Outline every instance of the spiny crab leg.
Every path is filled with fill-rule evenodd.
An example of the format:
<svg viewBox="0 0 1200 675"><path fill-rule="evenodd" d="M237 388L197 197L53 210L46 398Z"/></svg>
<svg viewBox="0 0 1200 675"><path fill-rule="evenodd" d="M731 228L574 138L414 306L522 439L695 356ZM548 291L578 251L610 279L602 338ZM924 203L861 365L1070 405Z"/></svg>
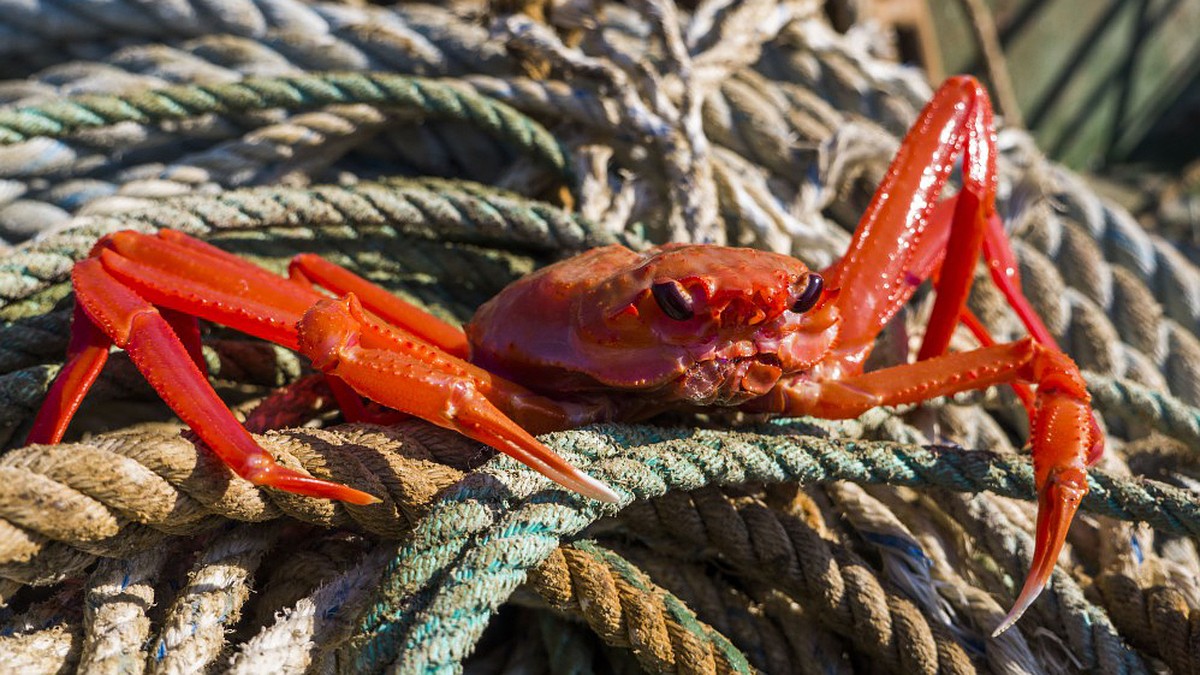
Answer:
<svg viewBox="0 0 1200 675"><path fill-rule="evenodd" d="M360 503L376 499L359 491L292 472L274 464L222 404L203 375L195 316L295 349L301 346L297 327L310 309L328 299L305 282L311 277L336 279L336 284L357 288L374 285L349 273L333 275L319 265L300 263L292 268L319 271L303 275L304 281L289 281L209 245L172 230L153 236L124 231L105 237L73 272L79 306L69 361L35 423L29 442L59 441L84 394L94 381L113 342L125 349L163 398L235 471L257 483L308 495ZM487 414L463 414L463 433L512 454L566 486L611 502L617 498L610 488L569 465L504 414L516 412L527 427L544 430L568 427L577 413L444 352L402 327L391 326L361 309L355 314L355 341L371 355L385 355L384 360L410 362L429 376L405 382L423 386L421 404L430 407L440 400L451 417L463 406L455 402L459 387L471 390L470 404ZM404 317L412 323L422 323L421 315L411 312ZM346 383L358 390L370 389L370 384ZM323 353L313 353L319 363L331 360ZM383 310L396 316L395 303Z"/></svg>
<svg viewBox="0 0 1200 675"><path fill-rule="evenodd" d="M619 499L610 487L573 467L504 414L465 377L456 377L398 352L362 347L360 340L366 318L356 297L352 294L340 300L323 299L305 314L299 323L300 351L310 358L319 370L337 376L365 397L455 431L496 448L561 484L586 496L613 503Z"/></svg>
<svg viewBox="0 0 1200 675"><path fill-rule="evenodd" d="M208 382L167 320L150 304L116 280L98 259L92 257L77 264L72 274L78 302L84 309L75 314L78 324L74 328L79 341L87 343L87 348L75 354L83 359L80 366L67 365L67 372L87 372L93 379L103 361L93 355L107 341L127 351L131 359L163 399L234 472L253 483L318 498L336 499L362 505L378 502L376 497L340 484L316 478L278 465L234 418ZM42 437L48 426L39 418L30 442L47 442L54 436ZM63 387L68 388L74 385L69 381ZM107 354L108 343L101 348Z"/></svg>
<svg viewBox="0 0 1200 675"><path fill-rule="evenodd" d="M340 297L353 293L367 310L384 321L394 326L402 326L417 337L460 359L468 358L468 349L466 335L462 330L439 319L341 267L329 262L314 254L301 254L294 257L289 266L289 275L294 279L299 277L331 291Z"/></svg>
<svg viewBox="0 0 1200 675"><path fill-rule="evenodd" d="M1030 413L1032 450L1039 501L1037 536L1032 567L1014 606L996 632L1009 628L1040 593L1050 576L1080 499L1087 491L1085 467L1100 457L1104 441L1090 408L1090 398L1076 364L1062 353L1021 292L1015 260L995 210L996 151L990 102L983 87L971 77L955 77L939 88L907 135L857 229L846 256L824 273L828 287L839 290L837 299L843 320L838 348L849 372L854 372L873 345L876 335L930 274L936 275L937 299L916 363L827 383L794 382L792 391L768 395L782 411L848 417L873 406L911 402L1002 382L1013 383ZM1030 332L1032 340L997 346L981 323L966 310L965 304L981 251L987 261L990 274ZM986 347L974 352L946 355L952 333L960 323L965 323ZM937 201L961 152L963 187L953 200ZM1036 395L1030 396L1027 384L1037 384Z"/></svg>

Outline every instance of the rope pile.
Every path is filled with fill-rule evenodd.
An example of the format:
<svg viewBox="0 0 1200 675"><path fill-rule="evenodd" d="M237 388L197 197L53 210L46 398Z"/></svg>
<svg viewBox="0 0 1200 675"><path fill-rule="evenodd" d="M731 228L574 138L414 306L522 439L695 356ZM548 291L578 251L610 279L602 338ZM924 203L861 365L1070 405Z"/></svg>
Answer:
<svg viewBox="0 0 1200 675"><path fill-rule="evenodd" d="M175 424L127 360L116 354L74 427L82 439L55 447L19 446L65 350L72 297L66 275L100 235L121 229L178 228L279 272L296 253L314 251L449 319L461 321L504 285L542 264L601 244L690 240L758 246L796 255L817 268L835 260L930 88L915 71L878 59L869 27L836 34L809 0L686 3L690 10L662 0L361 5L291 0L185 0L173 3L0 1L0 245L0 487L0 654L17 668L97 672L438 671L660 672L1003 672L1192 670L1200 660L1192 617L1200 606L1200 499L1194 495L1200 412L1200 273L1179 250L1042 156L1022 132L1001 130L1001 208L1033 306L1084 370L1111 442L1049 590L1012 632L988 638L1023 578L1033 547L1032 468L1019 453L1027 420L1011 392L999 389L848 420L679 421L680 426L604 425L546 436L548 445L621 491L621 505L590 503L458 436L414 420L392 427L340 425L331 394L294 354L215 327L206 334L204 353L219 391L279 462L383 496L380 504L360 508L257 489L234 477ZM1020 324L987 282L977 284L971 306L1002 340L1021 335ZM929 303L917 302L888 336L899 343L921 326Z"/></svg>

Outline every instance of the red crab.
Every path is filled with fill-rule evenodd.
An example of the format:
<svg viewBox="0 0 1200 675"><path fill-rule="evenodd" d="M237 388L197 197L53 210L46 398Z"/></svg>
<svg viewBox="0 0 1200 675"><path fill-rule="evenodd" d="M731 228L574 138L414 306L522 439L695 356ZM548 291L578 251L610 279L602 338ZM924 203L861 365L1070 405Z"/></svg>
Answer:
<svg viewBox="0 0 1200 675"><path fill-rule="evenodd" d="M124 349L164 400L233 471L253 483L301 494L364 504L376 501L370 494L278 466L238 423L207 382L199 352L198 317L301 351L331 379L347 417L363 418L360 396L459 432L509 454L565 486L598 500L618 500L611 488L571 466L531 435L607 419L640 419L671 407L731 406L751 411L850 419L875 406L905 404L1002 383L1013 383L1029 410L1039 510L1034 561L1024 588L998 632L1014 623L1046 584L1078 504L1087 491L1086 470L1104 447L1079 369L1058 347L1020 292L1014 259L994 209L996 153L990 101L976 80L957 76L940 88L907 137L863 218L845 257L819 274L792 257L749 249L673 244L642 252L609 245L552 265L513 283L479 310L463 332L405 303L351 273L310 254L295 257L287 280L177 232L120 232L103 238L72 273L77 302L68 359L33 425L30 442L57 443L114 344ZM936 278L937 300L916 362L863 374L877 335L925 279ZM1033 337L997 345L964 306L981 249L993 275ZM946 354L952 331L964 322L985 346L974 351ZM961 151L964 187L954 199L937 201Z"/></svg>

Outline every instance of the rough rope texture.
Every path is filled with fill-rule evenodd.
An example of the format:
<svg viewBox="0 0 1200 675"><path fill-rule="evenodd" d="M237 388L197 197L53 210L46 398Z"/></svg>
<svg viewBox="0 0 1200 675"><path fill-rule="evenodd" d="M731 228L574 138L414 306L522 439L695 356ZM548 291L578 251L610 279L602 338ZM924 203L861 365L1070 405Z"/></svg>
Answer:
<svg viewBox="0 0 1200 675"><path fill-rule="evenodd" d="M833 261L929 87L916 73L875 58L877 36L857 28L842 36L814 17L814 3L754 0L727 11L709 2L693 15L662 1L393 7L241 0L180 0L172 3L0 1L0 119L13 121L8 145L0 145L0 436L11 447L56 370L64 342L70 290L61 282L97 237L110 229L179 227L278 270L300 250L316 250L451 318L460 319L509 280L557 256L620 239L634 245L668 236L766 246L820 266ZM1137 450L1145 433L1160 432L1197 448L1200 275L1171 242L1147 232L1075 176L1046 162L1021 132L1002 131L1000 210L1016 241L1026 290L1051 329L1089 372L1089 384L1114 443L1095 476L1100 512L1153 519L1158 532L1092 519L1076 526L1053 587L1005 642L984 640L1027 566L1031 511L988 494L931 497L929 485L1027 495L1028 467L1007 457L927 451L928 438L1007 452L1024 442L1021 410L1006 392L956 398L907 413L874 411L855 422L818 425L837 437L811 459L819 469L796 477L824 482L794 494L750 486L718 495L827 548L844 578L887 620L836 626L796 602L813 589L791 579L787 592L744 562L747 550L700 556L598 534L597 545L622 556L731 640L757 668L781 673L780 663L844 673L875 653L928 666L961 667L963 653L996 672L1140 671L1146 667L1123 638L1178 669L1188 662L1183 619L1199 606L1194 508L1181 490L1126 479L1122 440L1131 441L1130 464L1154 468L1169 483L1193 487L1186 450L1170 455ZM0 548L18 556L0 564L0 650L33 670L166 668L139 649L171 645L163 664L260 673L264 669L329 669L361 656L358 611L378 599L388 545L374 542L418 531L432 499L484 456L436 432L296 431L269 437L272 451L317 473L329 471L374 489L383 475L404 470L379 513L320 508L243 488L173 432L142 428L73 445L83 458L11 450L1 463L13 505L21 487L36 496L4 514ZM452 671L521 574L506 566L469 605L472 629L444 643L435 625L479 587L474 564L509 564L513 557L450 545L468 558L462 577L436 575L418 584L422 596L388 596L401 637L423 647L399 655L401 668L436 662ZM240 400L294 382L262 405L238 405L255 430L322 423L331 413L327 393L301 378L303 362L279 350L210 339L205 354L224 393ZM649 662L545 610L502 608L499 635L515 621L539 628L484 641L474 661L498 672L551 662L557 672L629 672ZM107 371L92 400L111 399L81 419L99 431L154 400L122 357ZM168 612L194 569L215 581L197 615L171 609L172 625L207 628L161 642ZM978 285L972 306L1002 338L1021 330L986 282ZM722 482L743 484L747 474L705 439L698 449ZM523 570L561 549L556 535L517 556ZM783 423L758 430L754 448L812 427ZM508 531L487 546L525 545L525 534ZM838 476L882 485L858 491L828 481ZM239 532L265 531L261 547L236 542ZM333 528L328 543L289 527ZM147 551L170 549L173 563L156 566ZM423 174L455 179L394 181Z"/></svg>

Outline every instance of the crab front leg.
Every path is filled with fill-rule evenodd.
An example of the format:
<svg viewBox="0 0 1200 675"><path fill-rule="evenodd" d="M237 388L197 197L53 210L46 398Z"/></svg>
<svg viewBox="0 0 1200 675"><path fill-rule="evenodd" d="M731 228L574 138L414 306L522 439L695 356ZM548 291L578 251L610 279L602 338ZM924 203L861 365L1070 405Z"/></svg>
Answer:
<svg viewBox="0 0 1200 675"><path fill-rule="evenodd" d="M562 485L589 497L615 503L619 498L609 486L574 467L544 445L495 406L471 378L441 369L402 352L362 346L362 336L371 324L355 295L351 294L339 300L323 299L306 313L298 324L299 348L320 371L337 377L366 398L457 432L502 451Z"/></svg>
<svg viewBox="0 0 1200 675"><path fill-rule="evenodd" d="M316 478L279 465L255 441L227 409L196 364L193 353L177 334L174 327L156 308L113 277L97 257L78 262L72 273L77 303L68 363L52 390L49 402L38 415L29 442L57 442L84 393L103 366L111 343L127 351L136 367L168 405L234 472L252 483L319 498L336 499L362 505L378 502L376 497L340 484Z"/></svg>
<svg viewBox="0 0 1200 675"><path fill-rule="evenodd" d="M1029 337L1020 341L941 356L839 380L815 381L801 378L778 386L765 396L743 407L748 410L835 419L856 417L875 407L918 403L929 399L1005 383L1037 384L1032 433L1034 470L1039 502L1035 548L1031 569L1015 604L994 634L1002 632L1018 620L1048 582L1076 510L1088 490L1086 453L1079 450L1101 444L1104 440L1092 422L1087 386L1074 363L1059 351L1044 346Z"/></svg>
<svg viewBox="0 0 1200 675"><path fill-rule="evenodd" d="M999 382L1013 383L1029 411L1032 431L1031 441L1039 500L1038 527L1033 566L1016 603L996 633L1010 627L1044 587L1064 540L1071 519L1087 487L1082 470L1098 459L1104 446L1078 366L1062 353L1021 292L1014 259L995 209L997 155L990 102L983 87L971 77L954 77L940 87L909 132L860 223L846 256L825 273L828 286L840 290L836 301L843 319L838 346L827 371L851 374L815 393L804 389L777 402L788 412L814 405L832 415L851 415L869 400L878 405L911 402ZM989 347L965 354L944 355L957 324L965 322L986 346L995 342L964 307L981 250L993 278L1032 335L1032 341ZM916 364L856 376L880 329L891 320L925 279L936 273L937 299ZM953 200L938 201L961 152L963 188ZM1027 384L1037 384L1037 396L1030 395Z"/></svg>

